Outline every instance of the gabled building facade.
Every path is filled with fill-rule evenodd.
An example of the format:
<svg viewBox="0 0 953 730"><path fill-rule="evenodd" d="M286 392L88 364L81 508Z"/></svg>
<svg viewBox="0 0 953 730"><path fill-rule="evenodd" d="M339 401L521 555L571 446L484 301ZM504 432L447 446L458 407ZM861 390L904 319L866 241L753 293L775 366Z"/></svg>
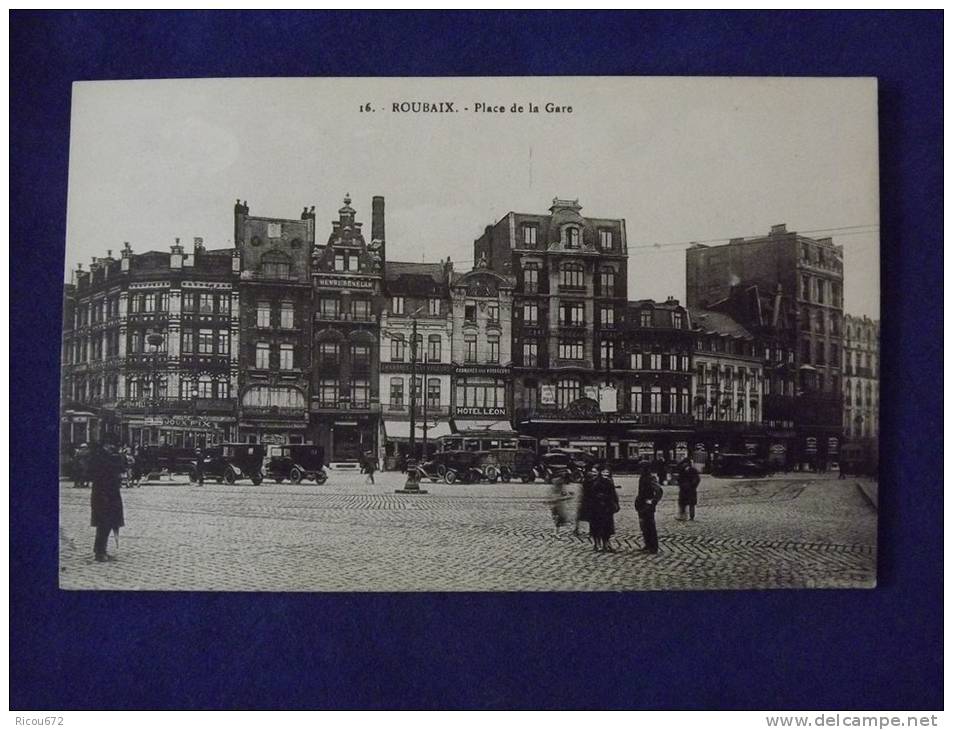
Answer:
<svg viewBox="0 0 953 730"><path fill-rule="evenodd" d="M324 245L315 245L312 253L313 325L314 360L309 430L313 442L324 447L326 461L356 468L363 454L380 452L380 320L385 256L384 197L374 196L372 203L371 241L367 241L347 194Z"/></svg>

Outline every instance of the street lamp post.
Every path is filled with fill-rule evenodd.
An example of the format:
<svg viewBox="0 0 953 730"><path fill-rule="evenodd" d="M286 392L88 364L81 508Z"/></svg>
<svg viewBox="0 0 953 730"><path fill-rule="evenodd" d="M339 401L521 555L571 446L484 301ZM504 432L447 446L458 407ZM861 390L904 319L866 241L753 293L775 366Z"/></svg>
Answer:
<svg viewBox="0 0 953 730"><path fill-rule="evenodd" d="M416 446L415 434L416 426L416 372L417 350L417 314L421 311L422 306L412 313L411 360L411 381L409 455L407 462L407 478L403 489L394 490L398 493L411 494L426 494L427 490L421 490L419 484L419 477L415 452Z"/></svg>
<svg viewBox="0 0 953 730"><path fill-rule="evenodd" d="M157 416L159 403L158 372L158 363L159 349L164 341L164 337L156 331L147 335L147 343L153 347L152 366L152 413L153 417Z"/></svg>

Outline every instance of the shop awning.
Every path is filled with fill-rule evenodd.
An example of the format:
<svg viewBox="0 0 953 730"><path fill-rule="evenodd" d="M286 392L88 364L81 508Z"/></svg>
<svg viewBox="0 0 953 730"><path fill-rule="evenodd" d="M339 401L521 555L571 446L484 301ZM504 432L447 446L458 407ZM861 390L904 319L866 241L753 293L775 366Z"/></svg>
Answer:
<svg viewBox="0 0 953 730"><path fill-rule="evenodd" d="M410 436L410 420L390 420L384 419L384 428L387 439L392 440L408 440ZM427 433L428 439L449 435L451 432L449 423L444 421L428 424ZM422 439L424 434L423 424L420 422L415 423L415 434L417 439Z"/></svg>
<svg viewBox="0 0 953 730"><path fill-rule="evenodd" d="M509 421L486 421L464 420L454 420L455 429L457 433L468 432L505 432L514 433L511 425Z"/></svg>

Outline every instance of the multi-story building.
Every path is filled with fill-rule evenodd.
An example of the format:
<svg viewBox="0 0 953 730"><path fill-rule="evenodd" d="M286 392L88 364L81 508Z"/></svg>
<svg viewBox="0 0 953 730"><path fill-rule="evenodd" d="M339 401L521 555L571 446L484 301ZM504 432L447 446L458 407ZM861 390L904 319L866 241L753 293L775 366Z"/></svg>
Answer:
<svg viewBox="0 0 953 730"><path fill-rule="evenodd" d="M461 434L494 432L502 438L504 434L513 435L511 420L512 411L510 390L512 359L511 354L514 285L512 277L495 272L487 267L485 259L480 258L472 271L454 276L450 290L452 313L452 412L454 432Z"/></svg>
<svg viewBox="0 0 953 730"><path fill-rule="evenodd" d="M547 442L603 445L607 424L598 407L598 390L603 378L600 352L603 347L615 347L626 303L627 281L627 254L625 220L583 217L579 201L554 199L548 215L509 212L474 242L474 258L502 275L514 277L512 333L514 422L519 430Z"/></svg>
<svg viewBox="0 0 953 730"><path fill-rule="evenodd" d="M681 459L689 454L692 437L691 387L693 360L692 322L688 312L676 299L670 297L664 302L641 300L629 302L624 317L622 347L610 351L614 374L618 375L618 414L614 421L616 442L610 448L610 459L629 463L660 458L668 461Z"/></svg>
<svg viewBox="0 0 953 730"><path fill-rule="evenodd" d="M687 292L689 307L723 310L731 300L734 287L744 291L754 286L774 301L770 314L778 348L782 353L791 353L796 373L791 418L796 435L786 459L821 469L830 461L836 460L842 431L841 372L843 341L843 258L841 246L835 246L830 238L812 239L787 230L784 224L773 226L768 236L732 240L727 244L716 246L693 245L687 252ZM765 312L758 307L745 306L729 312L747 328L764 323ZM749 319L740 319L738 311Z"/></svg>
<svg viewBox="0 0 953 730"><path fill-rule="evenodd" d="M751 333L727 314L711 310L690 309L695 340L692 406L695 427L693 457L696 462L705 464L709 456L717 452L746 453L763 458L768 457L769 449L762 420L764 365L760 346Z"/></svg>
<svg viewBox="0 0 953 730"><path fill-rule="evenodd" d="M305 211L299 220L250 216L248 204L236 202L234 235L237 267L240 273L240 295L241 335L239 343L242 376L239 412L239 438L250 443L303 443L307 441L309 384L311 368L311 346L310 327L311 305L310 259L314 238L314 215Z"/></svg>
<svg viewBox="0 0 953 730"><path fill-rule="evenodd" d="M846 315L844 324L843 407L845 436L850 440L876 440L879 434L879 321L864 317Z"/></svg>
<svg viewBox="0 0 953 730"><path fill-rule="evenodd" d="M384 468L398 468L409 455L411 404L415 401L415 459L436 450L436 439L451 432L450 421L453 323L449 287L453 267L449 261L441 263L386 262L384 283L385 297L380 318L380 393L383 432L382 440Z"/></svg>
<svg viewBox="0 0 953 730"><path fill-rule="evenodd" d="M324 447L326 459L335 464L355 467L366 452L379 453L380 413L380 334L379 325L385 255L384 198L376 195L372 201L371 241L367 242L347 194L325 245L315 245L312 256L313 312L313 346L315 361L313 369L310 426L313 441Z"/></svg>
<svg viewBox="0 0 953 730"><path fill-rule="evenodd" d="M75 444L99 438L106 429L115 433L127 444L198 446L235 437L235 400L239 375L238 340L237 258L233 249L206 250L202 239L195 238L193 253L187 255L177 239L170 252L152 251L135 255L127 242L118 261L109 251L105 258L94 260L88 271L78 270L67 290L63 351L64 442Z"/></svg>

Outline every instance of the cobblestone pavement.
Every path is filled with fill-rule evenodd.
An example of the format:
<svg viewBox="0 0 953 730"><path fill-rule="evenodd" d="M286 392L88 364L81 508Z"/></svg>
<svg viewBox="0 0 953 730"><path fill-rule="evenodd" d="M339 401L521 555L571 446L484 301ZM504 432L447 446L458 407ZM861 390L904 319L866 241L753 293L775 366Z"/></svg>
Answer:
<svg viewBox="0 0 953 730"><path fill-rule="evenodd" d="M696 522L675 521L677 487L667 486L657 516L662 550L655 556L640 553L641 540L633 505L637 479L622 476L614 554L593 553L586 537L554 536L543 484L425 485L429 495L394 494L404 481L402 475L382 473L373 487L356 474L333 474L326 485L250 484L196 486L166 481L123 491L127 525L109 545L118 560L99 564L92 560L93 531L89 526L89 491L60 482L60 586L65 589L279 591L450 591L712 589L835 587L873 587L876 579L876 512L853 480L836 480L836 476L784 475L765 480L702 479Z"/></svg>

